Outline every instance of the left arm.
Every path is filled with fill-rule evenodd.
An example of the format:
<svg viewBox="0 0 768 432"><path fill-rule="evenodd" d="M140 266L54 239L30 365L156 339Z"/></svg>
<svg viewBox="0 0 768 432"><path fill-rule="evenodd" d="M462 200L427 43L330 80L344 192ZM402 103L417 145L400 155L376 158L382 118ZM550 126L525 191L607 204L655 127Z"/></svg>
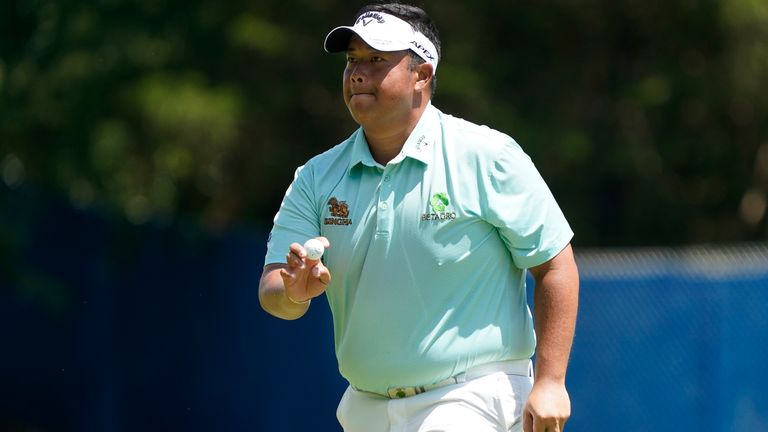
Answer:
<svg viewBox="0 0 768 432"><path fill-rule="evenodd" d="M566 371L574 334L578 304L578 294L579 286L578 271L570 244L548 262L529 269L535 280L534 305L534 313L537 338L535 381L524 411L524 432L561 432L570 415L570 400L565 385Z"/></svg>

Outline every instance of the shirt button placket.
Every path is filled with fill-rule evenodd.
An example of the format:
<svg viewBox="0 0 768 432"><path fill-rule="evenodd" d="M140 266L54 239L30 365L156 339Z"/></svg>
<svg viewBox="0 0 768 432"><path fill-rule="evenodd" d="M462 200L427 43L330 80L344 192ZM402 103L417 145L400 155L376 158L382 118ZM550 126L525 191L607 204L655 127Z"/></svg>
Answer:
<svg viewBox="0 0 768 432"><path fill-rule="evenodd" d="M390 234L390 228L393 215L390 208L391 206L389 202L392 198L391 177L389 173L390 167L386 167L384 171L381 184L379 190L378 204L377 229L377 237L384 238L388 238Z"/></svg>

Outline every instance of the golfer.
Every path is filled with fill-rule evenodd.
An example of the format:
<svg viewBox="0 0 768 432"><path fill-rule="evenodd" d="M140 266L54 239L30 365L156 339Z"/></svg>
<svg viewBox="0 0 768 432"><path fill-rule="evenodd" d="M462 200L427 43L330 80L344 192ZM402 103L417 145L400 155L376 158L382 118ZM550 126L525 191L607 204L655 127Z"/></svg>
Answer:
<svg viewBox="0 0 768 432"><path fill-rule="evenodd" d="M445 114L431 103L442 53L438 33L425 11L405 4L368 5L358 12L353 25L334 28L325 38L325 51L346 56L342 88L344 100L353 119L361 126L341 143L307 161L297 172L275 217L259 289L260 304L267 312L284 319L297 319L307 312L313 298L325 293L333 315L336 353L341 374L350 383L337 408L338 421L347 432L425 431L470 432L511 431L560 432L570 415L570 401L564 382L574 332L578 299L578 274L570 244L573 234L560 208L529 157L509 135ZM309 260L302 244L313 237L321 241L326 249L321 259ZM526 303L526 273L530 271L535 281L533 317ZM530 360L536 354L535 369Z"/></svg>

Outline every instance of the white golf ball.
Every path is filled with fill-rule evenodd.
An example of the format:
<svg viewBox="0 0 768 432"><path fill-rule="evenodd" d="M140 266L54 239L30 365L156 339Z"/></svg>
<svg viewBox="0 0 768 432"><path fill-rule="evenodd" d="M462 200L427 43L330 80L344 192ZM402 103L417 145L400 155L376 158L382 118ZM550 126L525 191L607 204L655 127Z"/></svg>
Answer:
<svg viewBox="0 0 768 432"><path fill-rule="evenodd" d="M306 241L303 246L307 254L307 258L311 260L316 260L320 259L324 252L324 247L321 241L317 239L313 238Z"/></svg>

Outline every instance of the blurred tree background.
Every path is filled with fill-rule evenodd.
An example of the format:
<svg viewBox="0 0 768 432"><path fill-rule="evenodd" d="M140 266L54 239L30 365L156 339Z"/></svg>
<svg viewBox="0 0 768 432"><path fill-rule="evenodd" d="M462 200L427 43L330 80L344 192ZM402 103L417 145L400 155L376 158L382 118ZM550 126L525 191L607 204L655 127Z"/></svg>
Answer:
<svg viewBox="0 0 768 432"><path fill-rule="evenodd" d="M259 313L255 293L267 230L297 166L347 137L356 128L340 98L343 56L325 54L321 44L331 27L351 23L360 4L337 0L92 0L0 0L0 325L3 329L0 362L0 406L0 430L44 430L7 426L28 417L28 424L60 424L71 415L70 430L146 430L149 423L159 430L231 430L255 424L263 430L291 430L261 423L290 417L270 405L266 414L250 405L266 388L274 402L302 396L312 406L333 425L333 397L320 409L315 392L300 396L258 367L270 355L313 344L327 357L305 370L307 383L327 380L324 389L334 388L332 341L324 308L314 308L308 323L285 324ZM595 0L508 1L420 0L440 28L443 50L434 105L446 112L509 133L529 153L557 198L576 233L575 247L661 246L768 241L768 2L761 0ZM207 406L232 408L227 415L183 417Z"/></svg>
<svg viewBox="0 0 768 432"><path fill-rule="evenodd" d="M328 29L351 20L357 5L331 0L278 1L148 0L132 1L108 0L94 1L4 0L0 10L0 166L4 193L26 187L67 198L75 208L100 212L108 219L166 226L188 219L216 232L236 224L269 223L295 168L311 156L340 142L355 128L339 96L343 57L324 54L321 43ZM582 246L659 245L767 239L766 213L768 188L768 3L761 0L581 1L558 0L549 2L421 1L439 25L444 48L435 105L449 113L497 128L513 136L531 154L564 208Z"/></svg>

